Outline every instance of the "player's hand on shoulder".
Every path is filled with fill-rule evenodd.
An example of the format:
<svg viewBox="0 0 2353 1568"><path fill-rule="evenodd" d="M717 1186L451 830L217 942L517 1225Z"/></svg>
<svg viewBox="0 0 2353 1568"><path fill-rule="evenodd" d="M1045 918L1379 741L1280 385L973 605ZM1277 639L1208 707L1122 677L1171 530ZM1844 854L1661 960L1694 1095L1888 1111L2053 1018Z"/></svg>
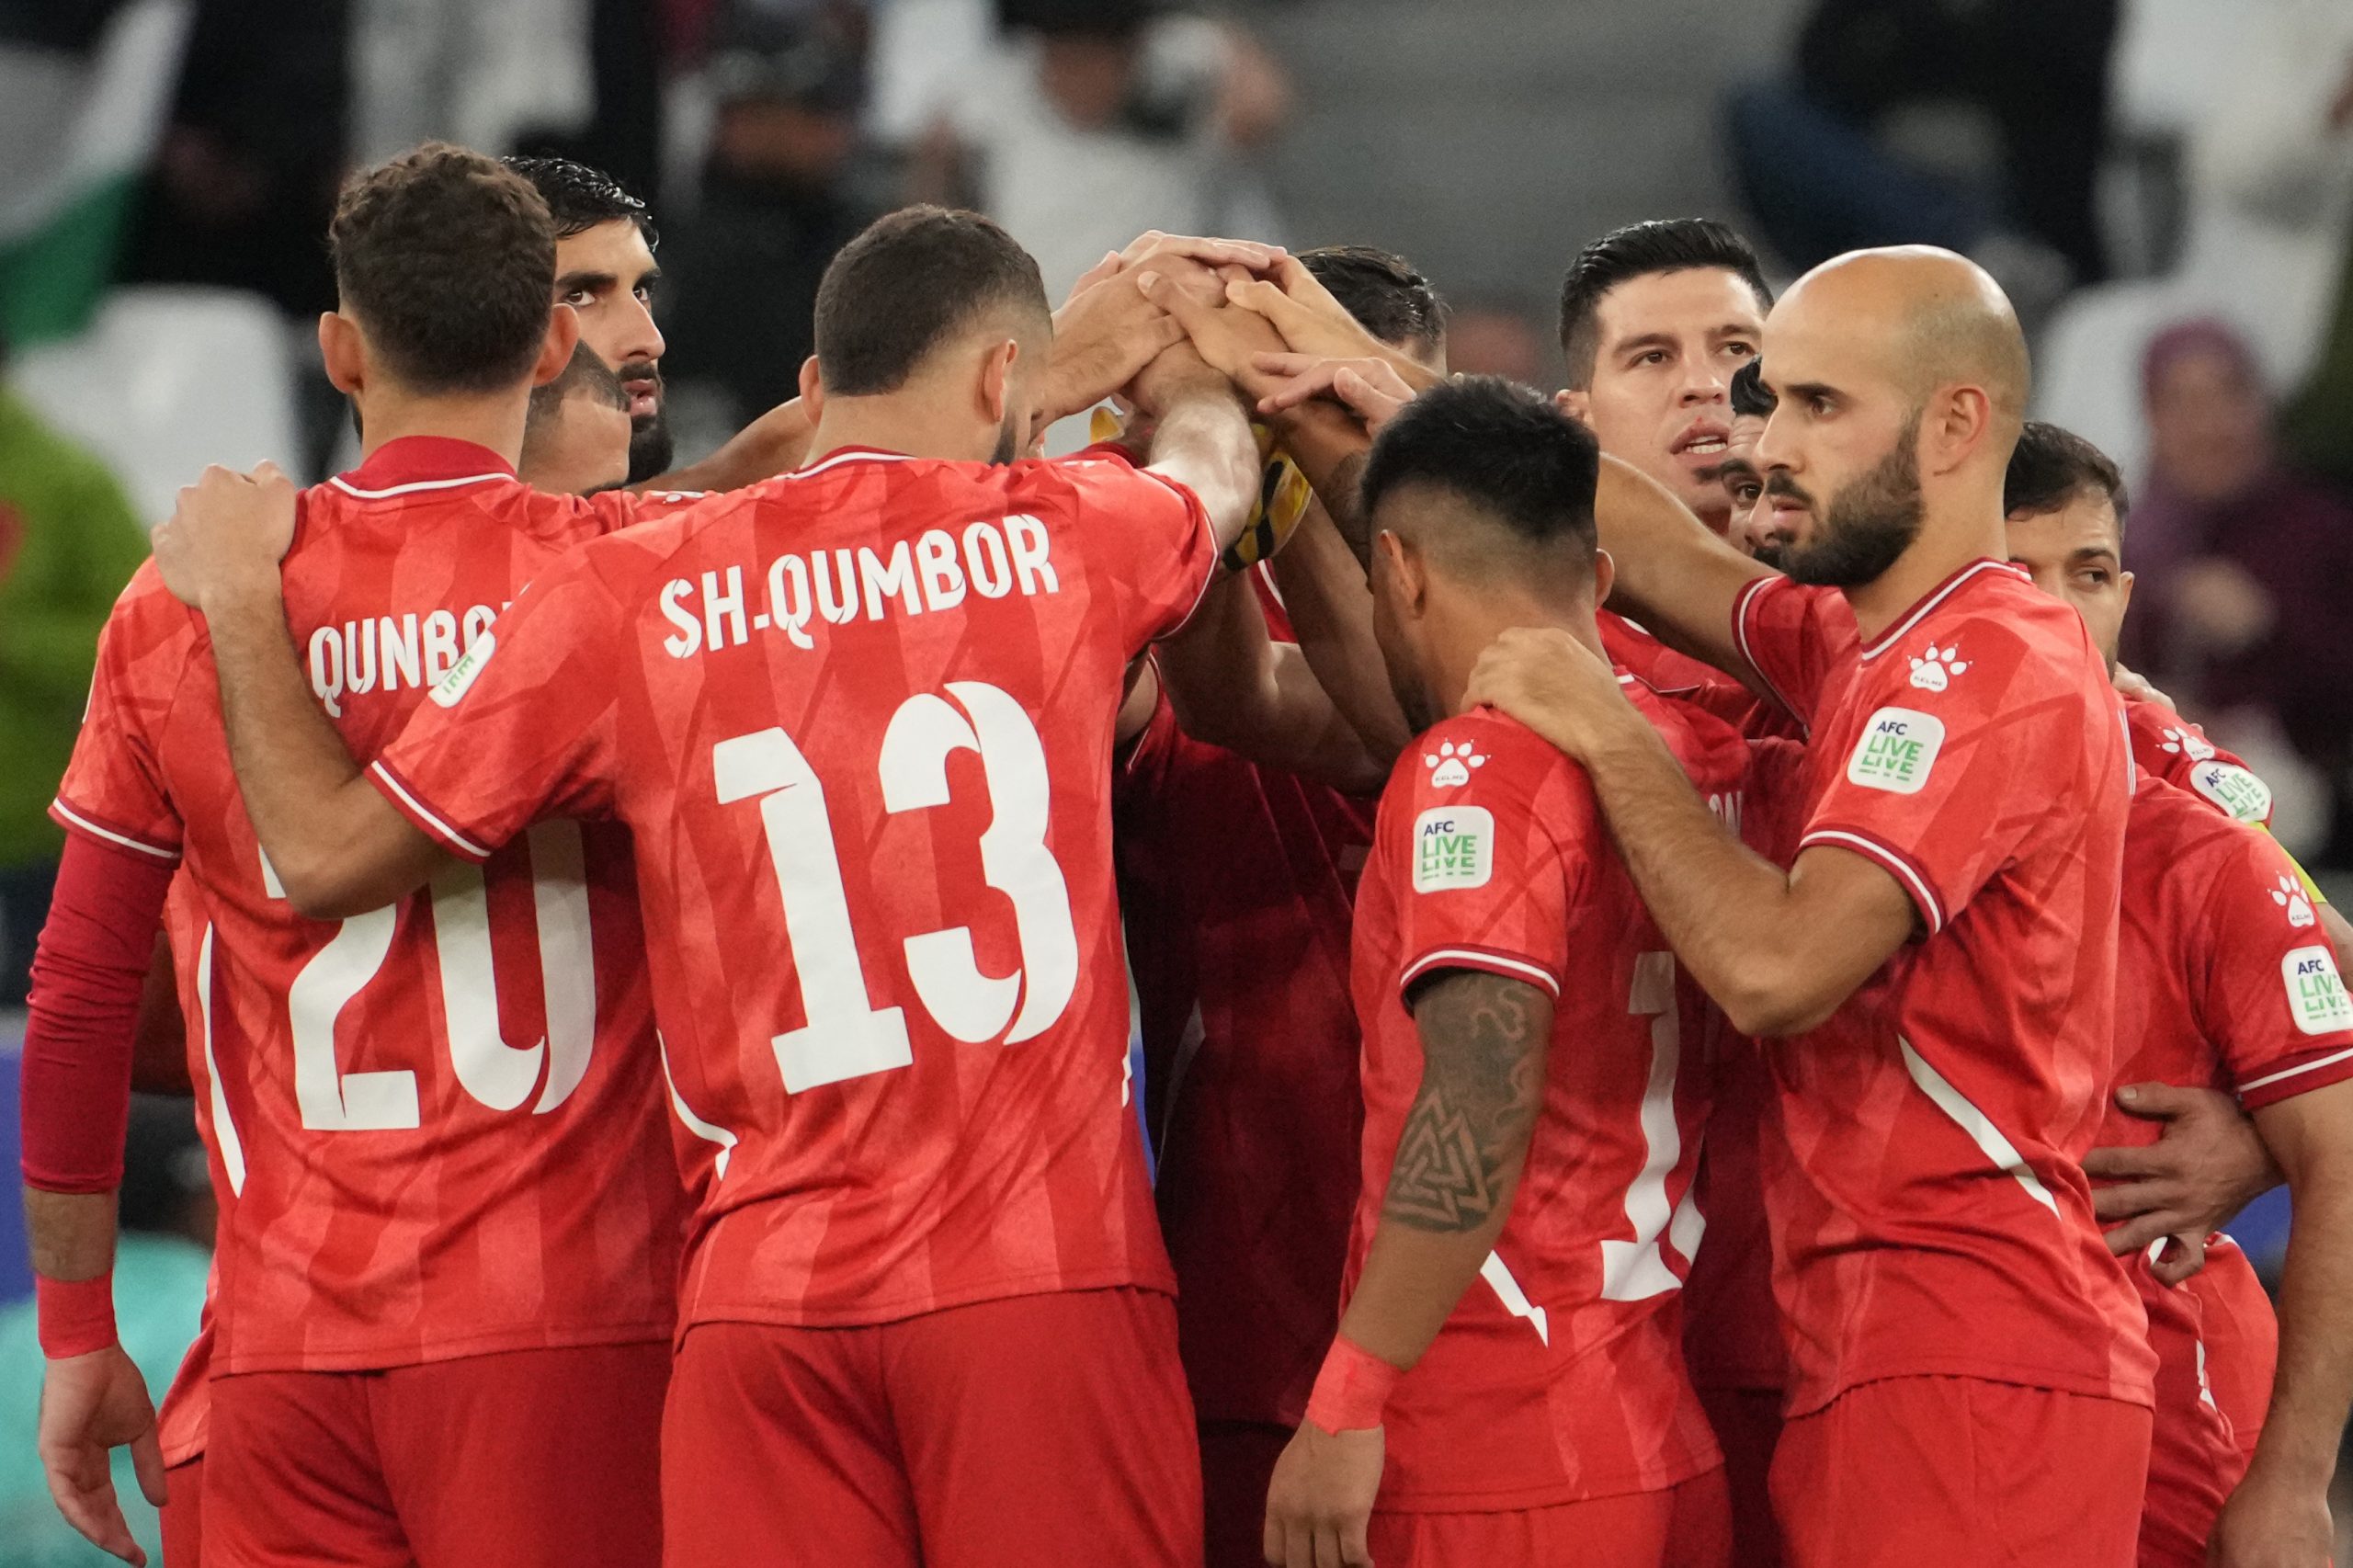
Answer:
<svg viewBox="0 0 2353 1568"><path fill-rule="evenodd" d="M2301 1483L2269 1474L2259 1457L2224 1506L2209 1540L2209 1568L2329 1568L2335 1535L2326 1498L2326 1483Z"/></svg>
<svg viewBox="0 0 2353 1568"><path fill-rule="evenodd" d="M1311 1421L1303 1421L1272 1471L1262 1542L1264 1558L1274 1568L1327 1568L1336 1562L1348 1568L1368 1568L1372 1562L1366 1535L1385 1459L1385 1431L1381 1427L1328 1433Z"/></svg>
<svg viewBox="0 0 2353 1568"><path fill-rule="evenodd" d="M274 591L279 563L293 541L297 488L274 464L265 463L247 475L216 465L208 467L196 483L180 489L173 515L154 530L151 540L157 566L167 588L183 603L200 610L223 593L266 585Z"/></svg>
<svg viewBox="0 0 2353 1568"><path fill-rule="evenodd" d="M159 1507L165 1499L165 1483L153 1407L138 1368L119 1345L82 1355L51 1359L46 1363L38 1425L37 1448L49 1489L61 1515L90 1542L130 1563L143 1564L146 1557L130 1532L112 1484L110 1449L129 1445L142 1494Z"/></svg>
<svg viewBox="0 0 2353 1568"><path fill-rule="evenodd" d="M1465 701L1497 708L1573 757L1586 760L1608 734L1610 725L1629 718L1642 722L1622 696L1614 671L1600 655L1567 632L1554 628L1508 628L1482 654L1472 674Z"/></svg>

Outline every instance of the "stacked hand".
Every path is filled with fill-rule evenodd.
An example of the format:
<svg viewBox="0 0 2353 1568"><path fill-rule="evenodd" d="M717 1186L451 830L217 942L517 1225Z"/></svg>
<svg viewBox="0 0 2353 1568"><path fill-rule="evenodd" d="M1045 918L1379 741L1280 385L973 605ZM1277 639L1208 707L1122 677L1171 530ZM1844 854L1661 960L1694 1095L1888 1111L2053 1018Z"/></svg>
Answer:
<svg viewBox="0 0 2353 1568"><path fill-rule="evenodd" d="M1150 232L1123 251L1110 254L1077 281L1054 320L1054 343L1043 403L1049 420L1083 410L1128 389L1162 352L1187 341L1185 330L1164 306L1169 291L1210 303L1219 298L1230 281L1246 278L1273 266L1279 250L1254 243ZM1155 292L1147 292L1139 282L1147 276L1154 279Z"/></svg>

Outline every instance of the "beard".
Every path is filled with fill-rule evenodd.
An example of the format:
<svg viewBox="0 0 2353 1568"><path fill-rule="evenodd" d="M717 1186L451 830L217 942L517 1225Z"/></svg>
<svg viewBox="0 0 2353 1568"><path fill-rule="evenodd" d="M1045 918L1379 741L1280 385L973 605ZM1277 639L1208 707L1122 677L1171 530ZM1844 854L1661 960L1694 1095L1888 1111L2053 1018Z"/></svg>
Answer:
<svg viewBox="0 0 2353 1568"><path fill-rule="evenodd" d="M1794 580L1807 585L1846 588L1868 585L1888 571L1917 538L1926 517L1915 442L1917 418L1908 421L1888 456L1833 496L1826 510L1816 510L1817 527L1810 539L1790 540L1780 551L1780 566ZM1786 476L1776 474L1768 480L1768 493L1807 498Z"/></svg>
<svg viewBox="0 0 2353 1568"><path fill-rule="evenodd" d="M663 383L658 368L653 360L638 359L624 362L614 372L621 381L652 381L657 405L650 415L632 417L627 483L637 484L668 472L674 460L674 439L666 423Z"/></svg>
<svg viewBox="0 0 2353 1568"><path fill-rule="evenodd" d="M990 461L997 466L1012 463L1020 454L1020 446L1016 421L1009 411L1001 426L999 439Z"/></svg>

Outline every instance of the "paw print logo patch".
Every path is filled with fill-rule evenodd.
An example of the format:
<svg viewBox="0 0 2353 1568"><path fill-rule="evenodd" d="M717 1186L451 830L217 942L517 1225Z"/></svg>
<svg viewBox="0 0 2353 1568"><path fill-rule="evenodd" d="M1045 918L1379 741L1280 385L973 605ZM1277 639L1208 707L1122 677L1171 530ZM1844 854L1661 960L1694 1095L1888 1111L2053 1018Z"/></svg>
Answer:
<svg viewBox="0 0 2353 1568"><path fill-rule="evenodd" d="M1934 692L1947 691L1952 678L1965 672L1969 665L1957 658L1957 647L1939 648L1932 642L1922 655L1911 658L1910 683L1914 687Z"/></svg>
<svg viewBox="0 0 2353 1568"><path fill-rule="evenodd" d="M2202 762L2216 756L2216 748L2200 734L2188 728L2167 727L2163 733L2161 746L2165 752L2184 756L2193 762Z"/></svg>
<svg viewBox="0 0 2353 1568"><path fill-rule="evenodd" d="M1476 753L1471 743L1443 743L1436 754L1425 754L1425 767L1432 770L1430 781L1437 788L1453 788L1467 784L1471 778L1471 770L1483 766L1488 758Z"/></svg>
<svg viewBox="0 0 2353 1568"><path fill-rule="evenodd" d="M2279 886L2270 893L2274 903L2285 909L2290 926L2297 928L2310 927L2316 924L2316 915L2303 890L2292 877L2282 874L2278 881Z"/></svg>

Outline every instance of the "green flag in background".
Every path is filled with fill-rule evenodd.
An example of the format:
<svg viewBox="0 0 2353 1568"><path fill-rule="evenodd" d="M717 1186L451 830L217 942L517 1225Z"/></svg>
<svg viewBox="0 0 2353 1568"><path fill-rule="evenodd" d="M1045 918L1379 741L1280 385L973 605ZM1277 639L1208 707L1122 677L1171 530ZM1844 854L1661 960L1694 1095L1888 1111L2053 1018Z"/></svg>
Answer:
<svg viewBox="0 0 2353 1568"><path fill-rule="evenodd" d="M176 87L193 0L88 0L64 6L0 0L0 143L9 150L0 164L0 334L19 346L72 335L85 326L110 278L137 186L162 132Z"/></svg>

